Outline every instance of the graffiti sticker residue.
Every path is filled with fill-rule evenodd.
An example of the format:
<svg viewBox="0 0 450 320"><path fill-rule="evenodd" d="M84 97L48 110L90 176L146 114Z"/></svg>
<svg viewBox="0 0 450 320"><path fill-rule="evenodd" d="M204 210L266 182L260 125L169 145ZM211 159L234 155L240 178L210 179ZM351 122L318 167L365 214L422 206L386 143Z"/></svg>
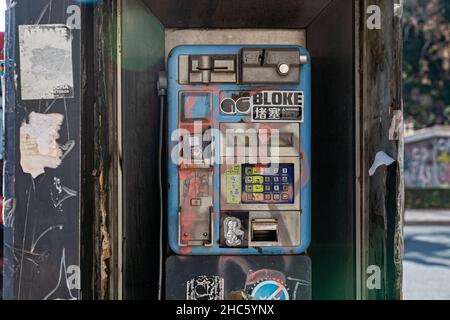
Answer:
<svg viewBox="0 0 450 320"><path fill-rule="evenodd" d="M241 181L242 177L241 170L241 165L227 165L226 170L226 204L237 204L241 203Z"/></svg>
<svg viewBox="0 0 450 320"><path fill-rule="evenodd" d="M241 222L238 218L234 217L226 217L223 223L224 225L224 236L226 241L226 245L230 247L233 247L240 246L245 233L242 229L242 225Z"/></svg>
<svg viewBox="0 0 450 320"><path fill-rule="evenodd" d="M45 172L43 168L56 168L61 164L63 153L57 142L59 136L59 132L65 116L58 114L43 114L32 112L29 116L29 123L24 122L20 129L20 152L21 156L20 161L23 171L30 174L35 178Z"/></svg>
<svg viewBox="0 0 450 320"><path fill-rule="evenodd" d="M73 98L74 91L73 86L72 38L71 31L67 26L58 24L59 25L19 25L20 70L21 98L25 100L55 99L62 98Z"/></svg>
<svg viewBox="0 0 450 320"><path fill-rule="evenodd" d="M186 289L186 300L224 300L224 279L218 276L199 276L187 282Z"/></svg>

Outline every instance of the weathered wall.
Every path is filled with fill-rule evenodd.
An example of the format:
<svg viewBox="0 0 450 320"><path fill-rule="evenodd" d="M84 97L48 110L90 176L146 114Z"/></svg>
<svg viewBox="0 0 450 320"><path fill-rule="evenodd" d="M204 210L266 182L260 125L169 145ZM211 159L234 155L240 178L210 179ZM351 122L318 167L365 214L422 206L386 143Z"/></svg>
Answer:
<svg viewBox="0 0 450 320"><path fill-rule="evenodd" d="M362 229L361 235L362 257L362 297L370 299L401 299L403 236L403 139L401 126L395 126L396 120L402 113L402 86L401 73L402 67L401 18L394 16L394 0L365 0L359 2L360 7L359 59L360 97L360 125L361 131L360 142L361 192L361 217ZM367 8L371 5L378 5L381 10L381 29L367 29ZM389 166L380 166L371 177L368 172L374 161L376 153L383 151L397 161ZM375 287L367 286L366 280L378 270L379 285L374 281Z"/></svg>
<svg viewBox="0 0 450 320"><path fill-rule="evenodd" d="M4 299L76 299L80 297L80 197L81 189L80 172L81 136L80 132L81 116L80 58L81 54L79 21L81 12L78 1L23 0L19 1L8 1L7 20L6 75L5 79L7 91L5 111L6 119L5 192L5 248ZM73 28L66 26L67 21Z"/></svg>

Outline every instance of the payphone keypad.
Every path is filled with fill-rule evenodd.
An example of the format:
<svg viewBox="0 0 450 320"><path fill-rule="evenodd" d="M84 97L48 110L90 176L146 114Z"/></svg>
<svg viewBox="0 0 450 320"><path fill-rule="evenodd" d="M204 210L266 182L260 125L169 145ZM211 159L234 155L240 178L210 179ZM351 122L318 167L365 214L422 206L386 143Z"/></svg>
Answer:
<svg viewBox="0 0 450 320"><path fill-rule="evenodd" d="M294 171L293 164L281 164L278 166L266 166L268 167L246 164L244 164L242 172L242 203L270 203L274 204L279 203L294 203Z"/></svg>

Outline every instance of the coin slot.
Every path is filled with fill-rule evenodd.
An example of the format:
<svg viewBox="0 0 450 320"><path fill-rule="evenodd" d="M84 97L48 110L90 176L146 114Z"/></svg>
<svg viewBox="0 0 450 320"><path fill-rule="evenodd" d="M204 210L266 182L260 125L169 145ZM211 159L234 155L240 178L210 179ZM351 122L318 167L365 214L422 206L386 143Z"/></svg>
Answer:
<svg viewBox="0 0 450 320"><path fill-rule="evenodd" d="M270 243L278 242L278 223L276 219L253 219L251 222L251 242Z"/></svg>

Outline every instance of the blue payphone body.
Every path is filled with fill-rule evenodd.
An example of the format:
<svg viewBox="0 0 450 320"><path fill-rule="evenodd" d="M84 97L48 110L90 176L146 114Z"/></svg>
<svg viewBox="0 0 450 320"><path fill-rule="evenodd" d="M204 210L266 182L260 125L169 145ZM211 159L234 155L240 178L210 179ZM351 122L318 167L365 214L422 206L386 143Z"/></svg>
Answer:
<svg viewBox="0 0 450 320"><path fill-rule="evenodd" d="M192 45L182 45L172 50L168 58L168 180L167 210L168 238L170 247L175 253L183 255L267 255L300 254L308 248L310 241L311 203L311 163L310 56L305 48L296 46Z"/></svg>

